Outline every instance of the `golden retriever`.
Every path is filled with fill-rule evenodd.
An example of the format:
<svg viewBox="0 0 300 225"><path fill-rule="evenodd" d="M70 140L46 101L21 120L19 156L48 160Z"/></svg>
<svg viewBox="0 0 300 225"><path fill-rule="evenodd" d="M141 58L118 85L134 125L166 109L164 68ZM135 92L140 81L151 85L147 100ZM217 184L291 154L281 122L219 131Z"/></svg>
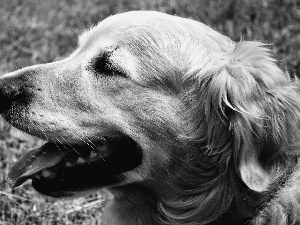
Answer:
<svg viewBox="0 0 300 225"><path fill-rule="evenodd" d="M300 104L299 85L277 66L265 44L247 41L237 43L199 22L157 12L136 11L111 16L81 35L76 50L68 57L60 61L27 67L0 77L0 114L16 128L46 140L45 145L24 155L13 167L8 177L8 181L12 187L17 187L27 180L32 178L32 185L38 192L55 197L74 197L92 192L105 187L114 197L104 210L102 224L109 225L141 225L170 224L174 225L225 224L300 224L300 171L297 159L300 152Z"/></svg>

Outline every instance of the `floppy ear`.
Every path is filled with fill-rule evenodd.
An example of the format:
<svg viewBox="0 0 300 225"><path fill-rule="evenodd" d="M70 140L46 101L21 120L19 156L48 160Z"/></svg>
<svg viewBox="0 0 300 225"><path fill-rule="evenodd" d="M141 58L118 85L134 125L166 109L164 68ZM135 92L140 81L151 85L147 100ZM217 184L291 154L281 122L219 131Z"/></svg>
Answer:
<svg viewBox="0 0 300 225"><path fill-rule="evenodd" d="M251 189L258 192L265 191L283 169L281 165L286 163L297 154L299 143L299 133L300 103L299 101L300 97L297 93L297 86L289 80L289 78L274 62L270 55L268 50L262 43L254 42L242 42L237 44L235 49L232 53L221 58L221 66L217 68L211 77L210 85L208 89L206 107L206 115L210 115L216 113L221 120L226 124L231 134L231 141L233 145L233 152L231 153L238 173L245 184ZM208 123L214 123L214 121L207 119Z"/></svg>

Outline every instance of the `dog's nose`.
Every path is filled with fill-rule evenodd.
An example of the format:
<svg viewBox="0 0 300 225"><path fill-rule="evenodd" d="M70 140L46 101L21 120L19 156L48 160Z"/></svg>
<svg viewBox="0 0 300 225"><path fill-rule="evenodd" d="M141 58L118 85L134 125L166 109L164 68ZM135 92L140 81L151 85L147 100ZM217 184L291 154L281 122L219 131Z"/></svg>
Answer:
<svg viewBox="0 0 300 225"><path fill-rule="evenodd" d="M22 83L21 74L17 72L11 72L13 73L8 73L2 76L0 76L0 113L2 113L10 108L11 108L12 104L18 97L22 91L21 90Z"/></svg>

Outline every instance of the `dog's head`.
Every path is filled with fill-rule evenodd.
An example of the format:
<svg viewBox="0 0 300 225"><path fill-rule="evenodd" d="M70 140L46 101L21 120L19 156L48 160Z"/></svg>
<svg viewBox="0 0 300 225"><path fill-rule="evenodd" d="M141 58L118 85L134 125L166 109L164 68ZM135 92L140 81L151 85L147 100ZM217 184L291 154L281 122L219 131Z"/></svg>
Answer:
<svg viewBox="0 0 300 225"><path fill-rule="evenodd" d="M235 204L241 202L242 207L258 207L249 193L265 193L276 190L278 185L295 164L298 153L300 99L295 86L276 65L264 45L256 42L246 42L236 43L199 22L155 12L130 12L109 17L79 37L78 49L67 58L56 62L28 67L5 75L0 78L1 115L11 124L21 130L48 141L44 146L28 153L17 162L10 174L9 182L14 186L18 186L28 179L32 179L36 190L50 196L76 196L80 193L108 186L118 192L129 189L149 195L160 208L164 218L175 224L188 224L196 221L200 224L211 222Z"/></svg>

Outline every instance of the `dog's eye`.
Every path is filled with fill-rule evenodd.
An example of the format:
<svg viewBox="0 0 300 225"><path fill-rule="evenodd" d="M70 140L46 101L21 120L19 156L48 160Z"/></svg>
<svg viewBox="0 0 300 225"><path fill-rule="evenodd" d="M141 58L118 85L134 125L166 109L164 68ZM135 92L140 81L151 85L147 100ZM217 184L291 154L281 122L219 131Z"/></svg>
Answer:
<svg viewBox="0 0 300 225"><path fill-rule="evenodd" d="M90 66L89 65L89 69L96 73L96 75L101 76L116 76L127 77L125 72L115 63L110 58L113 53L109 52L110 53L105 53L100 56L93 59Z"/></svg>

